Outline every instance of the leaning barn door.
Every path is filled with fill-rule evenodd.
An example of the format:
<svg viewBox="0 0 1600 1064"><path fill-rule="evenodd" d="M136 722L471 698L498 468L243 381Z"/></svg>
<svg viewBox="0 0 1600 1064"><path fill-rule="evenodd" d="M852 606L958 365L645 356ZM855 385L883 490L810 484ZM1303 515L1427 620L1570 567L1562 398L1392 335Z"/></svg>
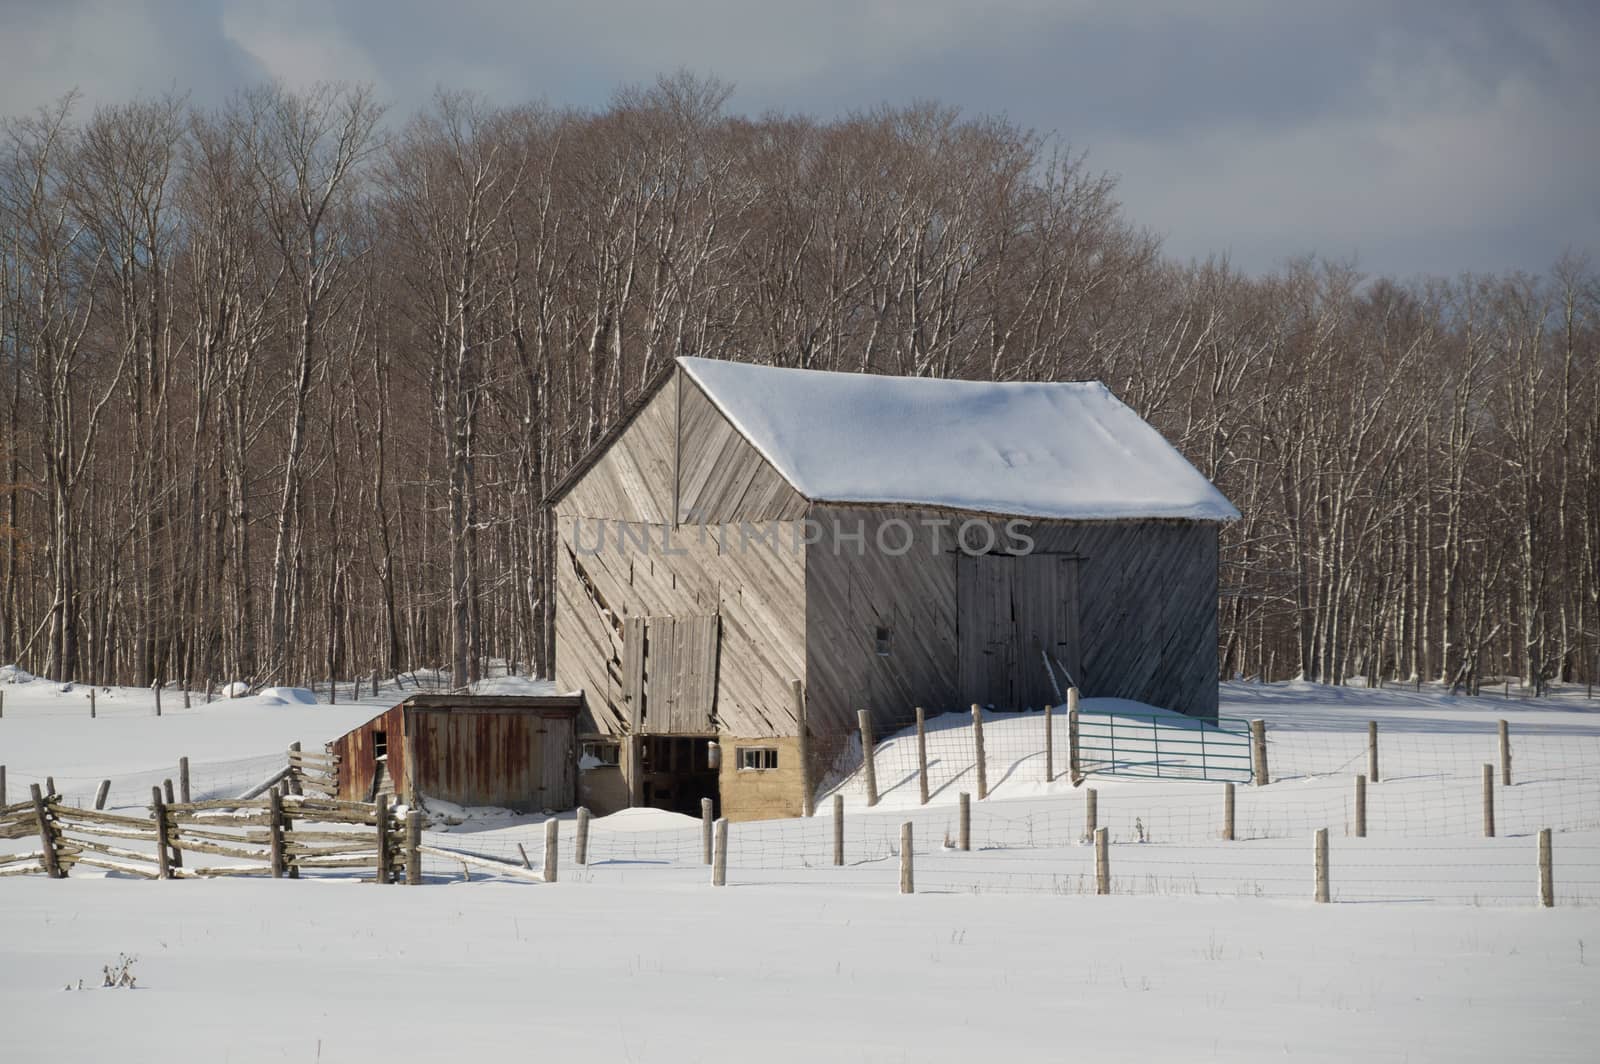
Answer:
<svg viewBox="0 0 1600 1064"><path fill-rule="evenodd" d="M712 735L716 730L713 720L718 660L718 616L712 614L631 619L624 625L624 688L637 734L676 735Z"/></svg>

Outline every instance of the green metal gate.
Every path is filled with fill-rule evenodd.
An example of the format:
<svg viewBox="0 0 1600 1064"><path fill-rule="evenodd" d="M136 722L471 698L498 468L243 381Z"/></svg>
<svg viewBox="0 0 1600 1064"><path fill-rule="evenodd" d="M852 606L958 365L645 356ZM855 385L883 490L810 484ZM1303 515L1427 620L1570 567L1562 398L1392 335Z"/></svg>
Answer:
<svg viewBox="0 0 1600 1064"><path fill-rule="evenodd" d="M1250 782L1252 771L1249 722L1239 718L1219 718L1214 722L1171 714L1132 714L1120 712L1080 710L1078 748L1080 769L1085 773L1136 777L1205 780L1224 782Z"/></svg>

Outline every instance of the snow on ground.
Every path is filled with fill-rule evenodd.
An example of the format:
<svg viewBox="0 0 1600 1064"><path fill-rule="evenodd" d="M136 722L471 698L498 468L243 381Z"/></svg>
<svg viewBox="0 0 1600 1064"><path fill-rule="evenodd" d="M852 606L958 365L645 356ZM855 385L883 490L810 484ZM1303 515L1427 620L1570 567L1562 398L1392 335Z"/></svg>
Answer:
<svg viewBox="0 0 1600 1064"><path fill-rule="evenodd" d="M1592 1059L1600 985L1596 920L1584 910L1506 911L1408 906L1337 906L1233 900L916 894L839 887L565 882L376 888L318 881L131 882L8 880L0 888L0 1000L8 1059L380 1062L391 1060L845 1061L1172 1060L1556 1061ZM138 990L63 990L81 980L91 988L120 952L134 953Z"/></svg>
<svg viewBox="0 0 1600 1064"><path fill-rule="evenodd" d="M593 820L588 868L572 865L572 824L560 825L561 881L538 886L430 856L425 887L379 890L345 880L135 882L81 873L64 882L22 877L0 879L0 996L8 1057L363 1061L518 1054L646 1060L916 1060L1032 1059L1589 1060L1600 1028L1600 705L1570 691L1551 699L1451 698L1443 692L1226 684L1222 713L1268 720L1274 784L1237 787L1239 842L1220 841L1222 786L1208 781L1092 777L1100 825L1111 829L1112 898L1094 896L1094 849L1084 844L1084 789L1042 781L1042 714L987 714L985 729L991 800L972 803L972 850L955 850L957 794L975 789L970 718L959 714L929 722L933 801L917 805L913 737L891 734L876 753L883 803L869 811L856 774L838 785L847 805L845 865L833 867L831 816L730 825L727 888L709 886L698 820L642 809ZM89 722L78 693L28 682L8 687L0 760L76 766L88 777L180 753L268 751L337 734L394 699L351 707L230 703L151 715L148 692L117 692L110 714ZM427 837L430 845L540 866L542 818L463 809ZM1495 721L1512 722L1514 785L1495 787L1500 838L1482 838L1480 765L1495 761ZM1379 721L1382 781L1368 787L1370 838L1351 838L1351 779L1364 768L1367 720ZM1554 827L1556 908L1535 907L1535 830ZM1311 829L1330 827L1333 905L1312 905ZM140 990L71 991L124 952L136 954ZM913 822L917 895L897 894L900 823ZM1084 704L1117 712L1138 759L1140 707ZM89 729L120 723L127 736L111 740ZM183 1023L151 1024L152 1008Z"/></svg>

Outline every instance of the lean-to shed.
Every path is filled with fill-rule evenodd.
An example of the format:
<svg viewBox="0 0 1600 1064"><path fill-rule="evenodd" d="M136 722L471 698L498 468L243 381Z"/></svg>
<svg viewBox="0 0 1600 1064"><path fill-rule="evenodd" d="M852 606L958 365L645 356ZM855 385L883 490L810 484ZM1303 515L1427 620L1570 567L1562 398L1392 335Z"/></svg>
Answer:
<svg viewBox="0 0 1600 1064"><path fill-rule="evenodd" d="M330 743L327 748L337 756L338 797L345 800L370 801L379 793L414 803L418 795L468 806L496 806L524 812L571 809L576 804L574 723L583 702L579 696L416 694Z"/></svg>
<svg viewBox="0 0 1600 1064"><path fill-rule="evenodd" d="M683 357L654 383L633 410L551 494L557 538L556 681L584 693L582 787L629 802L695 811L700 797L713 796L732 819L794 814L801 809L798 720L807 717L812 780L825 775L865 708L886 728L900 725L920 706L931 714L979 703L1003 709L1037 707L1056 698L1046 662L1089 696L1121 696L1199 716L1216 716L1217 526L1238 516L1231 504L1163 437L1099 383L994 383L816 372Z"/></svg>

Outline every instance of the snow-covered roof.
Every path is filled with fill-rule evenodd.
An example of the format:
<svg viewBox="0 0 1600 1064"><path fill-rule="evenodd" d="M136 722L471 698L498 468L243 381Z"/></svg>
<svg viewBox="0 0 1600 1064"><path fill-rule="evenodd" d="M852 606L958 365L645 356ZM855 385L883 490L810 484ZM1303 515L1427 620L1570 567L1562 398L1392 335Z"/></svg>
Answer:
<svg viewBox="0 0 1600 1064"><path fill-rule="evenodd" d="M750 443L803 495L815 501L918 504L997 514L1084 520L1159 518L1228 521L1240 517L1230 502L1159 433L1099 382L999 383L799 370L687 357L678 362Z"/></svg>

